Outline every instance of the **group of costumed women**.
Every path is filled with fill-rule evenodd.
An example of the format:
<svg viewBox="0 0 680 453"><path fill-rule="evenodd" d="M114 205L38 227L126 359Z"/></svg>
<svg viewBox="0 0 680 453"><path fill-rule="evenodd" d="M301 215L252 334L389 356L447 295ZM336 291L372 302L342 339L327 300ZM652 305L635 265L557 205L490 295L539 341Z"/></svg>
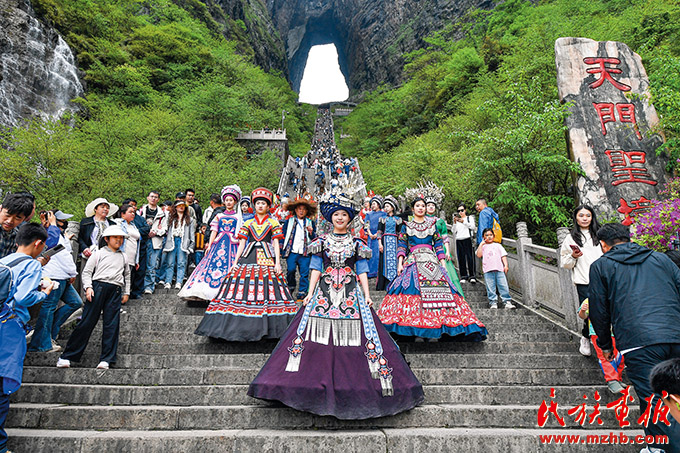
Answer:
<svg viewBox="0 0 680 453"><path fill-rule="evenodd" d="M281 339L270 357L249 387L248 396L278 402L298 410L345 419L363 419L393 415L414 407L424 400L422 386L409 367L389 332L399 335L433 339L447 335L458 341L479 341L486 338L486 328L477 319L447 272L446 248L435 217L427 217L427 186L407 193L412 198L413 220L405 220L396 216L398 205L393 197L373 200L386 207L369 237L378 241L377 253L353 232L351 225L359 211L359 205L348 192L330 191L324 194L319 206L321 215L332 227L329 233L315 239L308 247L311 273L308 293L299 308L290 293L282 272L279 243L284 237L278 221L269 215L274 194L266 188L257 188L251 196L255 216L244 222L238 206L242 194L238 186L228 186L221 191L226 210L212 221L209 250L180 293L181 297L211 300L195 334L231 341L257 341L263 339ZM367 285L372 258L380 283L387 288L387 294L376 314Z"/></svg>

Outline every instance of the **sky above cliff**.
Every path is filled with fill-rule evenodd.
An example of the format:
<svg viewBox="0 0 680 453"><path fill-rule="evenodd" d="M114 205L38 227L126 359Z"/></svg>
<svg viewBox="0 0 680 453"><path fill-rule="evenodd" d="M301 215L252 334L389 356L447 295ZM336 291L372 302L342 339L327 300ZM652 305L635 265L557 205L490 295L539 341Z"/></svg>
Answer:
<svg viewBox="0 0 680 453"><path fill-rule="evenodd" d="M334 44L312 46L310 50L304 73L301 81L299 97L300 102L312 104L320 104L335 101L343 101L347 99L349 95L349 91L344 76L340 70L337 50Z"/></svg>

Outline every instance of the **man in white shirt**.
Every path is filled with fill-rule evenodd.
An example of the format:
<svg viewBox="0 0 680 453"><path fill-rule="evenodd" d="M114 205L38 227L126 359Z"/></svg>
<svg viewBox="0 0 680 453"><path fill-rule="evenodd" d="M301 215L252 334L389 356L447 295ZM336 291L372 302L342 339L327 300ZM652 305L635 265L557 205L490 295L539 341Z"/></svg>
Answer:
<svg viewBox="0 0 680 453"><path fill-rule="evenodd" d="M309 271L311 258L306 249L316 237L316 223L312 219L316 214L317 206L306 198L299 198L287 205L288 210L295 214L284 222L283 229L284 234L283 249L283 256L286 260L287 266L287 283L292 296L296 286L296 268L300 270L300 284L297 299L305 299L309 286Z"/></svg>
<svg viewBox="0 0 680 453"><path fill-rule="evenodd" d="M475 263L473 250L472 237L475 228L475 223L474 216L466 214L466 207L462 204L457 208L457 213L454 217L454 223L456 230L456 248L458 261L460 269L461 283L465 283L469 280L473 284L477 282L475 276Z"/></svg>

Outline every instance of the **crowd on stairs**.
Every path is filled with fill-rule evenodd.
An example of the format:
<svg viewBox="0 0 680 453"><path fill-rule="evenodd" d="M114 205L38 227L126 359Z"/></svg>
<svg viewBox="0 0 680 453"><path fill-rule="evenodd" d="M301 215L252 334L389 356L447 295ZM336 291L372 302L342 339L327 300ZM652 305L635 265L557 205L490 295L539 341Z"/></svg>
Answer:
<svg viewBox="0 0 680 453"><path fill-rule="evenodd" d="M76 237L68 232L69 215L57 210L39 212L40 224L30 223L35 211L35 199L28 193L8 194L0 207L0 295L5 295L0 330L0 370L2 374L0 421L4 425L10 397L21 385L22 364L27 350L35 354L63 350L56 342L60 327L74 316L81 316L58 360L57 368L69 368L79 361L101 316L103 329L99 370L116 366L120 318L127 301L174 285L182 298L209 304L194 334L224 341L249 343L271 338L280 342L248 388L248 396L281 403L298 410L350 420L383 417L409 410L424 402L423 388L395 342L485 341L489 333L466 300L462 284L477 284L475 254L481 261L489 309L515 309L507 284L508 262L498 215L483 198L476 202L477 223L464 204L459 205L451 228L437 214L443 203L443 191L431 182L423 182L401 194L379 195L367 192L356 159L342 157L335 146L331 111L320 108L311 152L284 168L281 201L269 188L257 188L247 197L235 183L210 196L210 206L203 210L190 188L161 204L159 193L151 190L143 207L129 197L119 207L103 197L95 199L87 207ZM578 314L585 320L579 352L588 356L594 348L611 393L627 392L622 375L624 363L644 414L655 404L665 404L671 416L680 417L680 270L672 258L629 242L628 228L618 224L599 225L591 207L582 205L574 211L574 228L560 250L560 265L570 269L582 304ZM648 444L647 451L679 452L680 429L674 421L649 424L645 433L668 435L671 445ZM387 295L375 306L369 288L369 278ZM0 453L6 450L7 436L1 430ZM26 345L26 328L35 325Z"/></svg>

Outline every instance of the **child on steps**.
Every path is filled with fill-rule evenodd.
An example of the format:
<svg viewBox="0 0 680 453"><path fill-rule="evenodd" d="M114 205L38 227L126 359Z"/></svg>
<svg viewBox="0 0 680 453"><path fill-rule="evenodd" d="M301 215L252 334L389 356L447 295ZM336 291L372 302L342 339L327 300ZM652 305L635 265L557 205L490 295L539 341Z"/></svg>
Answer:
<svg viewBox="0 0 680 453"><path fill-rule="evenodd" d="M129 297L131 283L130 278L130 269L124 252L120 249L127 235L119 225L110 226L104 231L100 247L89 259L82 274L83 288L86 292L86 302L84 306L82 318L74 330L63 353L56 364L57 368L70 368L71 360L79 362L86 348L92 333L99 320L100 315L103 311L102 347L98 369L108 369L111 363L115 363L119 337L119 329L121 304L125 304Z"/></svg>

